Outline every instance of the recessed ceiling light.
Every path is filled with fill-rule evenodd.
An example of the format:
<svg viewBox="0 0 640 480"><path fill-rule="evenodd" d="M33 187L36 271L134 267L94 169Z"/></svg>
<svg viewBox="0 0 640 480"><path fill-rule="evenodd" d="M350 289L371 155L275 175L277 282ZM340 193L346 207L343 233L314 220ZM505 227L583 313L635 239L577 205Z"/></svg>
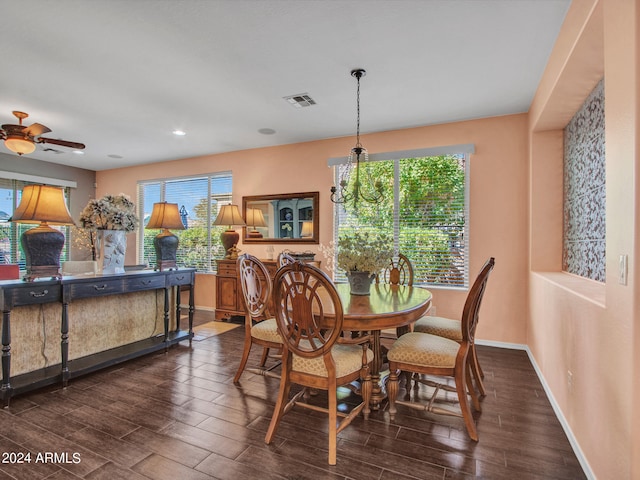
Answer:
<svg viewBox="0 0 640 480"><path fill-rule="evenodd" d="M72 153L79 155L84 155L85 153L84 151L78 150L73 150Z"/></svg>
<svg viewBox="0 0 640 480"><path fill-rule="evenodd" d="M185 136L186 134L187 133L181 130L174 130L172 133L177 136Z"/></svg>
<svg viewBox="0 0 640 480"><path fill-rule="evenodd" d="M276 133L277 132L273 129L269 128L262 128L257 131L260 133L266 135L272 135Z"/></svg>

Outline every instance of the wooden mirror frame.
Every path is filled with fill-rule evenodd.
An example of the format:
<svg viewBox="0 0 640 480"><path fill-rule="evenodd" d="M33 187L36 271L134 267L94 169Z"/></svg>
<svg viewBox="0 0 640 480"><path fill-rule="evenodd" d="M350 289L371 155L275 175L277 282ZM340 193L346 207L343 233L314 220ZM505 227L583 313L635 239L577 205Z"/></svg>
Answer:
<svg viewBox="0 0 640 480"><path fill-rule="evenodd" d="M319 244L319 192L304 192L298 193L246 196L242 198L242 208L243 218L247 219L247 210L252 202L263 202L267 203L275 200L282 201L297 199L311 199L313 209L312 214L313 232L311 237L298 238L282 238L272 237L256 238L248 236L249 227L243 227L242 238L243 243L286 243L291 244L295 243L310 244ZM274 222L274 219L269 220Z"/></svg>

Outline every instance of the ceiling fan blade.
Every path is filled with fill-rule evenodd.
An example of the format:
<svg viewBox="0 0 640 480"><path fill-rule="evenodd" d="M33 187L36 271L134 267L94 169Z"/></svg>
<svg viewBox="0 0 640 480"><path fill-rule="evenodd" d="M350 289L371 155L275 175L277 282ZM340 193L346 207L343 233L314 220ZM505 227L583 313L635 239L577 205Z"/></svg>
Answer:
<svg viewBox="0 0 640 480"><path fill-rule="evenodd" d="M35 123L26 128L27 129L23 132L27 135L32 136L36 136L41 135L45 133L51 132L51 130L47 127L43 125L38 123Z"/></svg>
<svg viewBox="0 0 640 480"><path fill-rule="evenodd" d="M55 139L41 137L36 140L38 144L39 143L46 143L58 145L67 147L75 149L84 149L85 145L81 143L67 141L63 140Z"/></svg>

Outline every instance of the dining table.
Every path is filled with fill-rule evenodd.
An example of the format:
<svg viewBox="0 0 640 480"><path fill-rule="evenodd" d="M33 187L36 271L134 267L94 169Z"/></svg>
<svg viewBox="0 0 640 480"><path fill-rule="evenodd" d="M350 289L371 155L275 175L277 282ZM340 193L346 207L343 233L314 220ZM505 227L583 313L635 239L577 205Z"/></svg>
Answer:
<svg viewBox="0 0 640 480"><path fill-rule="evenodd" d="M343 330L354 332L369 332L372 338L372 348L374 356L371 368L372 391L370 403L370 409L378 410L386 395L382 380L383 355L380 335L382 330L395 329L401 334L410 330L410 326L428 311L431 305L432 295L430 291L423 287L415 286L384 284L372 284L369 295L355 295L351 294L349 283L336 283L335 285L343 306ZM365 418L370 410L365 408Z"/></svg>

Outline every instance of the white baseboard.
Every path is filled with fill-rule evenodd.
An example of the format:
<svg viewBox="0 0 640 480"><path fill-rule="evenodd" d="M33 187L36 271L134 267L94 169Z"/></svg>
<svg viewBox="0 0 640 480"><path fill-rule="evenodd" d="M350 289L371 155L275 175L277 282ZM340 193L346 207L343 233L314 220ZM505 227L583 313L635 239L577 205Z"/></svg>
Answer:
<svg viewBox="0 0 640 480"><path fill-rule="evenodd" d="M532 353L527 345L521 344L515 344L503 342L487 341L476 339L476 345L490 346L500 348L522 350L526 351L529 358L548 398L557 417L584 472L587 478L595 480L596 478L573 433L568 423L554 397Z"/></svg>

